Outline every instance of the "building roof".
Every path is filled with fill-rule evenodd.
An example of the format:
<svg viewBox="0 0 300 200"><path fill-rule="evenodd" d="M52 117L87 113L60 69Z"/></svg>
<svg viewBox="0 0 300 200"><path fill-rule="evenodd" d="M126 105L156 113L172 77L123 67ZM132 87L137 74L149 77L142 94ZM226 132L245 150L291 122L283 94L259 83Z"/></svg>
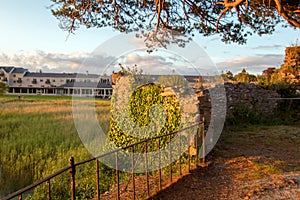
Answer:
<svg viewBox="0 0 300 200"><path fill-rule="evenodd" d="M90 74L76 73L77 76L75 77L80 78L99 78L100 76L96 74Z"/></svg>
<svg viewBox="0 0 300 200"><path fill-rule="evenodd" d="M2 69L7 73L11 72L14 68L15 67L9 66L0 66L0 69Z"/></svg>
<svg viewBox="0 0 300 200"><path fill-rule="evenodd" d="M112 89L112 85L103 83L87 82L71 82L64 84L60 86L57 87L59 88L101 88Z"/></svg>
<svg viewBox="0 0 300 200"><path fill-rule="evenodd" d="M27 69L21 68L14 68L12 72L10 73L21 74L22 74L28 71Z"/></svg>
<svg viewBox="0 0 300 200"><path fill-rule="evenodd" d="M95 74L88 74L72 73L41 73L29 72L25 74L24 77L37 77L41 78L41 77L58 78L99 78L99 75Z"/></svg>

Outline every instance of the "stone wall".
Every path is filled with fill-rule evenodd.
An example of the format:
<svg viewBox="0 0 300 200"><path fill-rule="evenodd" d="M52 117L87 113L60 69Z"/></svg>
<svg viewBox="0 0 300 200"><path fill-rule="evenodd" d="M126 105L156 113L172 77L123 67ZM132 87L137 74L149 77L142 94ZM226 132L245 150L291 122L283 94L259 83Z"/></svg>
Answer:
<svg viewBox="0 0 300 200"><path fill-rule="evenodd" d="M278 105L280 96L276 91L272 90L267 90L254 84L238 83L225 83L224 86L226 92L227 106L227 117L234 117L234 110L241 106L250 110L255 110L263 114L269 115L273 113ZM209 90L198 90L197 93L198 99L200 103L200 110L202 115L204 115L205 119L209 122L211 110L211 101L209 93Z"/></svg>
<svg viewBox="0 0 300 200"><path fill-rule="evenodd" d="M234 117L234 112L237 108L241 106L245 107L250 110L255 110L263 114L269 115L273 113L278 106L279 102L280 95L276 91L272 90L267 90L259 86L252 83L237 83L225 82L224 86L226 93L226 98L221 98L218 94L221 85L217 85L211 86L213 88L204 90L198 89L199 85L197 81L191 86L196 90L196 94L199 102L200 114L205 117L205 119L208 123L211 116L211 96L209 90L214 90L214 94L215 98L220 98L221 101L219 101L220 105L218 106L223 106L223 99L227 101L226 105L227 107L226 109L227 117ZM112 74L112 81L114 85L123 74L120 72ZM214 115L224 115L215 110ZM194 106L194 103L189 104ZM174 90L172 93L176 93Z"/></svg>

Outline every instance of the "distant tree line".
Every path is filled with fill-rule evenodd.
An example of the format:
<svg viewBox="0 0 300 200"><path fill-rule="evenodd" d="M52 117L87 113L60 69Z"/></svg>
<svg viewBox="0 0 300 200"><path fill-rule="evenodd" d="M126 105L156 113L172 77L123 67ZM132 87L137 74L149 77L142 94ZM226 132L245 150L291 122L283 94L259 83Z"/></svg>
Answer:
<svg viewBox="0 0 300 200"><path fill-rule="evenodd" d="M263 71L262 75L258 75L256 76L247 72L245 69L235 75L230 71L221 74L222 77L230 81L234 81L238 82L249 83L254 82L262 86L264 86L268 87L274 85L282 84L289 85L299 85L300 83L300 66L288 66L284 65L279 69L273 68L269 68Z"/></svg>
<svg viewBox="0 0 300 200"><path fill-rule="evenodd" d="M235 75L232 75L234 74L230 71L225 72L227 73L222 73L221 76L225 79L238 82L250 83L251 82L257 82L257 80L258 80L256 76L252 74L249 74L244 68L241 72Z"/></svg>

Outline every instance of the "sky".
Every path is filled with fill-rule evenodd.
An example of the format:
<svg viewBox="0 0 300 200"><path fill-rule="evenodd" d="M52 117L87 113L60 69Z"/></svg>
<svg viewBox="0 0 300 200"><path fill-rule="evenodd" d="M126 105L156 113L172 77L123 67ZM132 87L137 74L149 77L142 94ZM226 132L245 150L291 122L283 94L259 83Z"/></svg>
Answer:
<svg viewBox="0 0 300 200"><path fill-rule="evenodd" d="M162 66L169 66L170 70L178 67L182 69L184 62L178 62L177 58L183 55L187 56L189 54L180 50L176 50L175 54L165 53L148 56L140 52L133 51L124 44L122 46L123 36L109 28L99 29L94 28L88 29L82 27L73 34L69 34L59 28L59 22L51 13L49 7L51 4L51 0L12 0L8 1L0 0L1 4L0 11L0 66L13 66L26 68L32 71L36 71L41 70L45 72L76 72L80 70L88 70L92 73L100 74L106 72L110 73L104 70L113 62L119 62L122 56L116 59L122 51L129 53L126 61L150 67L155 65ZM194 43L198 45L197 49L201 48L199 55L205 57L204 65L211 67L212 62L217 68L211 71L226 72L228 69L234 73L238 73L244 68L249 72L256 75L261 74L263 70L269 67L274 67L279 68L283 61L285 48L300 41L300 29L296 30L289 28L278 28L274 34L260 37L256 35L248 38L248 43L244 45L232 44L224 44L218 36L214 36L206 38L200 35L194 36ZM128 39L128 43L132 44L137 43L133 47L141 47L141 42L134 42ZM120 39L118 44L116 37ZM194 51L189 51L196 55ZM186 62L194 64L196 62Z"/></svg>

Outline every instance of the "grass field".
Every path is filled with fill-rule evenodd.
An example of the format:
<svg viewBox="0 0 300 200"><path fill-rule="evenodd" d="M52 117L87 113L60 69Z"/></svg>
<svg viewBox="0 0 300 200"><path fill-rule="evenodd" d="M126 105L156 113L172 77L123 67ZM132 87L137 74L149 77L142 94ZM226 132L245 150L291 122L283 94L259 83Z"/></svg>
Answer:
<svg viewBox="0 0 300 200"><path fill-rule="evenodd" d="M56 96L21 96L6 95L0 97L0 198L47 176L68 165L70 156L74 156L76 162L92 157L82 143L77 133L73 119L72 106L72 97ZM216 159L216 163L235 158L246 157L247 162L251 164L251 170L242 170L234 175L237 180L249 179L254 180L262 178L269 174L280 174L286 172L299 171L299 133L299 123L291 126L271 125L273 126L240 124L227 127L210 156ZM76 179L79 186L76 192L79 199L92 199L95 195L95 165L91 163L77 169ZM110 112L110 102L96 99L95 104L96 112L100 125L105 132L109 131ZM51 186L54 195L52 199L69 199L69 174L65 173L61 178L55 179ZM113 183L114 172L107 167L100 165L102 176L100 183L102 193L106 191ZM38 187L34 192L34 199L46 199L45 187ZM90 98L80 98L75 100L85 104L94 100Z"/></svg>
<svg viewBox="0 0 300 200"><path fill-rule="evenodd" d="M79 161L92 157L81 142L74 125L72 111L72 98L59 96L24 96L20 97L11 95L0 96L0 167L0 197L6 195L32 183L54 172L59 169L68 165L68 160L70 156L74 156L78 162ZM110 115L109 116L110 102L96 99L95 102L97 114L102 128L108 132ZM91 98L82 98L81 101L91 101Z"/></svg>

